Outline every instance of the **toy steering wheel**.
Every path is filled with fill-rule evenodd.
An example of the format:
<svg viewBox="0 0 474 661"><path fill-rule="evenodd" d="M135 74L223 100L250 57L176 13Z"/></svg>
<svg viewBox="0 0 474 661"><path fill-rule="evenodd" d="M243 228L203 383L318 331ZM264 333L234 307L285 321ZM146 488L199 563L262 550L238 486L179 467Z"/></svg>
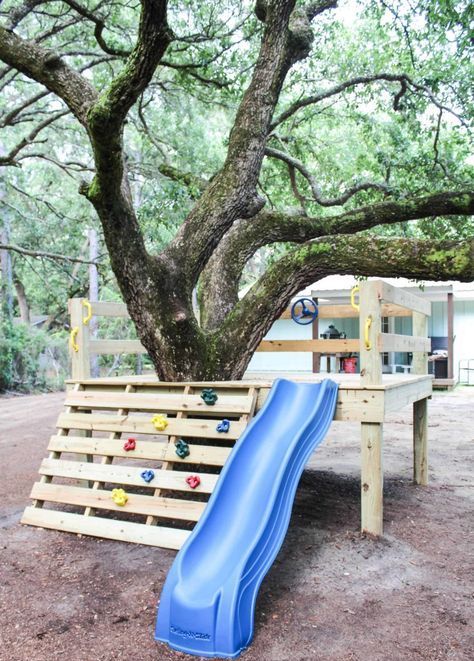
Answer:
<svg viewBox="0 0 474 661"><path fill-rule="evenodd" d="M313 323L318 316L318 307L312 299L306 298L301 298L294 302L291 308L291 317L298 325L307 325ZM298 306L300 306L300 310Z"/></svg>

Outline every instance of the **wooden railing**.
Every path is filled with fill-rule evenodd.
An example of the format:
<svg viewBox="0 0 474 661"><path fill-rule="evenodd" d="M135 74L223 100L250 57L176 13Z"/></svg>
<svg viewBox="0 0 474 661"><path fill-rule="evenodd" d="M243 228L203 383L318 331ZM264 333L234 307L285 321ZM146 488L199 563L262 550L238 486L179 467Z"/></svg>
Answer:
<svg viewBox="0 0 474 661"><path fill-rule="evenodd" d="M322 305L318 307L318 319L334 319L359 317L359 339L314 339L262 340L257 352L310 352L314 354L359 353L362 382L381 383L382 376L381 352L413 352L412 374L427 374L427 354L431 344L427 336L427 320L431 312L431 303L419 297L381 281L364 281L359 284L358 309L350 305ZM90 317L129 318L126 306L122 303L108 302L90 302L85 299L75 298L69 300L69 307L71 328L70 347L73 379L90 378L90 355L145 354L146 350L139 340L119 339L95 339L90 337ZM413 321L413 336L381 332L381 317L399 317L412 315ZM290 319L291 315L289 309L282 314L282 319Z"/></svg>

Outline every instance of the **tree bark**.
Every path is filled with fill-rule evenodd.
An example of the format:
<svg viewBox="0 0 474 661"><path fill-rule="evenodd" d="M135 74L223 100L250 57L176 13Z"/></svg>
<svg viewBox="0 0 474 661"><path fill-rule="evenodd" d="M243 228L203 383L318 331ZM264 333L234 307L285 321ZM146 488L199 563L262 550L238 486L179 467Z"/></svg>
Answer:
<svg viewBox="0 0 474 661"><path fill-rule="evenodd" d="M226 235L215 251L203 274L200 300L201 306L201 323L206 330L213 330L219 327L238 301L239 282L246 263L261 247L279 242L303 243L311 239L326 235L351 234L370 229L379 225L387 225L415 219L444 215L467 215L474 214L474 193L470 191L461 191L454 193L439 193L399 201L391 200L368 206L361 207L333 216L310 217L301 215L293 215L276 211L263 211L253 218L238 221Z"/></svg>

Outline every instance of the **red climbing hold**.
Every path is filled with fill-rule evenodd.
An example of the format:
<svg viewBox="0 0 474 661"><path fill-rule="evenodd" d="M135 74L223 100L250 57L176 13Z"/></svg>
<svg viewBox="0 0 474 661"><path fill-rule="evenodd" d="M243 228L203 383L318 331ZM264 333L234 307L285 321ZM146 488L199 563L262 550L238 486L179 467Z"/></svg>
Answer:
<svg viewBox="0 0 474 661"><path fill-rule="evenodd" d="M199 485L201 481L199 477L200 476L192 475L187 478L186 479L186 483L193 489L195 489Z"/></svg>
<svg viewBox="0 0 474 661"><path fill-rule="evenodd" d="M124 450L127 451L135 450L136 446L136 439L134 438L128 438L123 447Z"/></svg>

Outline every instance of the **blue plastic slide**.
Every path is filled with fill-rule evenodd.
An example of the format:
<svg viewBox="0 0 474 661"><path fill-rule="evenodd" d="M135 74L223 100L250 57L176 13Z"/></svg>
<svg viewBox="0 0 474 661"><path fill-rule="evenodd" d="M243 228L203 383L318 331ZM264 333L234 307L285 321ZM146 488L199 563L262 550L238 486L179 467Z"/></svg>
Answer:
<svg viewBox="0 0 474 661"><path fill-rule="evenodd" d="M250 643L253 633L255 603L259 587L282 545L289 523L293 501L301 473L314 448L323 440L333 418L337 399L337 384L329 380L314 384L280 380L275 381L265 404L237 442L222 471L220 477L203 515L174 561L162 591L155 634L156 639L167 643L174 649L198 656L234 658Z"/></svg>

